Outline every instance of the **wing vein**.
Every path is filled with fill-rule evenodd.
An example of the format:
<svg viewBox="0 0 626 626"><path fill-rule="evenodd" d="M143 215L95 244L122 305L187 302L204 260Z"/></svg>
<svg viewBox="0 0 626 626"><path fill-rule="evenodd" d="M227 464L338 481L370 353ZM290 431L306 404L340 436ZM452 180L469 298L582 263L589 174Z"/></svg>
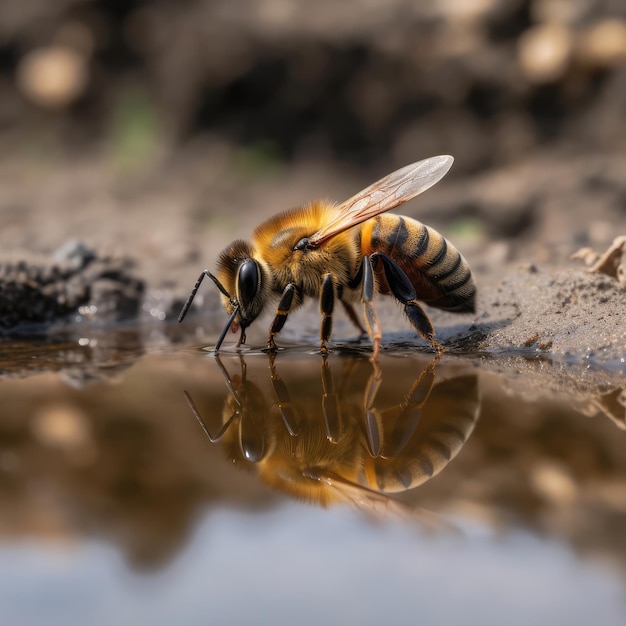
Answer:
<svg viewBox="0 0 626 626"><path fill-rule="evenodd" d="M450 169L454 159L447 154L428 158L406 166L389 174L356 194L336 207L336 217L309 238L309 246L318 247L326 241L340 233L380 214L388 211L412 199L437 183Z"/></svg>

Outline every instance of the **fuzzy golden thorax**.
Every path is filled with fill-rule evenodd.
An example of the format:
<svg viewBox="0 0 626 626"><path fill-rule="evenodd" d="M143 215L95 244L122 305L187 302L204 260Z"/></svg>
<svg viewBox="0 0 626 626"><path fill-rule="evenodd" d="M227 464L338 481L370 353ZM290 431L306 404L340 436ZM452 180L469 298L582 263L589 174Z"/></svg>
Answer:
<svg viewBox="0 0 626 626"><path fill-rule="evenodd" d="M288 283L295 283L303 295L317 297L324 277L328 273L332 274L338 284L344 284L350 281L356 274L361 257L358 233L358 228L353 228L335 236L318 249L295 249L299 241L312 235L326 225L336 214L336 205L327 201L317 201L282 213L261 224L254 232L253 237L254 255L268 270L272 277L272 291L281 292Z"/></svg>

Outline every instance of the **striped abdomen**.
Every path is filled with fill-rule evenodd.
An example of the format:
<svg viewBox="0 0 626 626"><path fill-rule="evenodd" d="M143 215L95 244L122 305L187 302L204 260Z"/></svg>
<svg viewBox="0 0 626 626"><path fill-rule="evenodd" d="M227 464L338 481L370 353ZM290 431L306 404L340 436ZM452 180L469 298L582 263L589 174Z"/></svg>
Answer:
<svg viewBox="0 0 626 626"><path fill-rule="evenodd" d="M437 231L409 217L390 214L383 214L365 222L361 228L361 242L362 254L370 255L374 252L381 252L391 257L405 272L416 290L418 299L433 307L456 312L474 312L476 290L469 266L458 250ZM377 273L377 283L379 292L385 294L391 293L381 268Z"/></svg>

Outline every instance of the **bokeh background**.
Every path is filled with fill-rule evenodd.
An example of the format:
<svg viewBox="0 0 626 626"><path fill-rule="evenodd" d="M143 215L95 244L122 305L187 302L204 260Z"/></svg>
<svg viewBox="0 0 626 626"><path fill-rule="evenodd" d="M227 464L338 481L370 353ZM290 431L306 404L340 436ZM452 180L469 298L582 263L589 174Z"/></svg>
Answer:
<svg viewBox="0 0 626 626"><path fill-rule="evenodd" d="M314 158L363 164L411 161L418 153L450 152L457 156L460 175L524 159L538 148L557 143L573 152L617 149L623 147L624 78L622 69L626 55L625 7L620 0L448 0L434 4L402 0L307 3L281 0L110 1L66 0L54 3L31 0L4 2L0 19L0 54L3 96L0 114L4 139L17 150L47 139L49 150L59 150L64 156L106 147L128 167L148 167L153 159L187 144L192 138L203 134L250 151L249 157L282 163Z"/></svg>

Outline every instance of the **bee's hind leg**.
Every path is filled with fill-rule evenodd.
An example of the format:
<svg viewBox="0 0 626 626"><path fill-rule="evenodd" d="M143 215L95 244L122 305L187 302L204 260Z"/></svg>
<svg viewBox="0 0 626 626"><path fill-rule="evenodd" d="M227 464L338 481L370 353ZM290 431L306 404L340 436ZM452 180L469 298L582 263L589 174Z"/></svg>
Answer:
<svg viewBox="0 0 626 626"><path fill-rule="evenodd" d="M430 320L420 305L414 302L409 302L404 304L405 306L405 313L412 325L424 339L428 341L437 354L440 355L445 352L445 348L434 339L435 332Z"/></svg>
<svg viewBox="0 0 626 626"><path fill-rule="evenodd" d="M367 331L362 324L352 304L346 302L342 300L341 302L350 320L355 327L358 328L362 337L368 335Z"/></svg>
<svg viewBox="0 0 626 626"><path fill-rule="evenodd" d="M326 344L330 337L332 330L332 317L335 297L333 280L331 274L327 273L324 277L320 297L320 311L322 314L322 318L320 332L320 339L321 341L320 350L322 354L327 354L328 350Z"/></svg>
<svg viewBox="0 0 626 626"><path fill-rule="evenodd" d="M386 280L393 295L404 307L405 313L412 325L423 338L429 342L438 355L445 351L444 347L436 341L434 328L430 320L416 299L417 295L414 287L405 273L399 265L388 256L382 253L377 252L371 255L371 265L375 269L379 261L382 262Z"/></svg>

